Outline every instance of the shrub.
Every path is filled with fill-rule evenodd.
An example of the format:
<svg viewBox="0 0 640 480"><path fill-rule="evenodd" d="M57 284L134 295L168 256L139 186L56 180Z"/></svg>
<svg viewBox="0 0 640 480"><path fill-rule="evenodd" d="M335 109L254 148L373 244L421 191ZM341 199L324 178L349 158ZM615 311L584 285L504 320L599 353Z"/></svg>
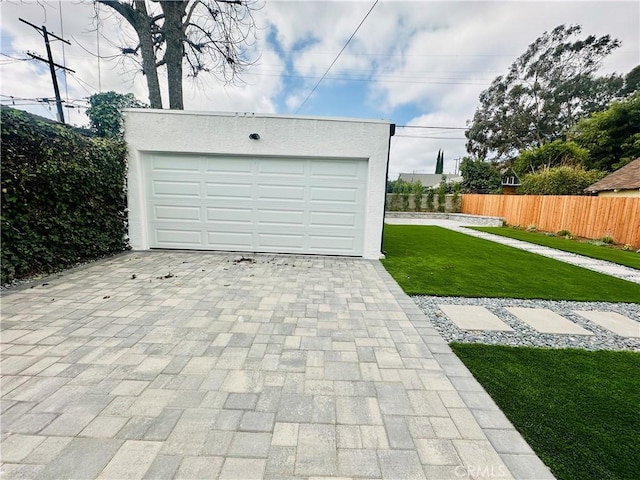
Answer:
<svg viewBox="0 0 640 480"><path fill-rule="evenodd" d="M501 193L502 189L502 180L499 171L491 164L479 159L472 159L465 156L460 165L460 172L463 177L462 188L463 192L468 193Z"/></svg>
<svg viewBox="0 0 640 480"><path fill-rule="evenodd" d="M518 194L543 195L584 195L584 189L603 178L606 174L597 170L588 170L566 166L550 168L524 176L521 185L518 189Z"/></svg>
<svg viewBox="0 0 640 480"><path fill-rule="evenodd" d="M606 244L613 244L614 242L614 241L613 237L609 236L605 236L601 238L600 241Z"/></svg>
<svg viewBox="0 0 640 480"><path fill-rule="evenodd" d="M121 141L93 137L85 132L63 125L51 123L22 111L2 108L2 136L3 156L1 167L2 182L1 279L3 285L17 278L57 271L75 264L124 250L127 246L126 201L124 188L126 172L126 145Z"/></svg>
<svg viewBox="0 0 640 480"><path fill-rule="evenodd" d="M440 212L445 212L447 187L446 181L443 176L443 178L438 186L437 193L438 204L437 211Z"/></svg>
<svg viewBox="0 0 640 480"><path fill-rule="evenodd" d="M537 230L537 225L533 224L530 224L526 229L527 232L536 232Z"/></svg>
<svg viewBox="0 0 640 480"><path fill-rule="evenodd" d="M422 199L424 188L421 182L418 180L411 185L411 190L414 196L415 211L417 212L421 211Z"/></svg>
<svg viewBox="0 0 640 480"><path fill-rule="evenodd" d="M452 199L452 212L457 213L462 212L462 201L460 193L461 193L461 183L455 183L452 190L453 194Z"/></svg>
<svg viewBox="0 0 640 480"><path fill-rule="evenodd" d="M433 188L428 188L427 190L427 194L426 207L428 212L432 212L435 210L434 205L434 201L435 193Z"/></svg>
<svg viewBox="0 0 640 480"><path fill-rule="evenodd" d="M557 231L557 236L564 237L569 239L571 238L571 234L569 230L564 229Z"/></svg>
<svg viewBox="0 0 640 480"><path fill-rule="evenodd" d="M521 177L529 173L534 173L538 170L557 166L578 165L584 164L588 160L589 152L585 149L572 142L566 142L557 140L538 147L522 151L513 164L513 168L517 175Z"/></svg>

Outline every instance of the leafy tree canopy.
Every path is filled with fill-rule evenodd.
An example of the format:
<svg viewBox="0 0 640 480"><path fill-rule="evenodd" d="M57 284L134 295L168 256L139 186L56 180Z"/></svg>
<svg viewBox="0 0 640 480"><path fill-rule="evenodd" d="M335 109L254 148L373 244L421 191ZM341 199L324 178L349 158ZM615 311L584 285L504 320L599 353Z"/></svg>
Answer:
<svg viewBox="0 0 640 480"><path fill-rule="evenodd" d="M589 151L589 160L584 164L588 167L606 171L613 171L625 165L636 158L640 157L640 91L621 101L612 103L607 110L592 114L589 118L581 120L569 136L577 144Z"/></svg>
<svg viewBox="0 0 640 480"><path fill-rule="evenodd" d="M623 90L622 88L621 94L624 96L628 96L640 91L640 65L633 69L625 76Z"/></svg>
<svg viewBox="0 0 640 480"><path fill-rule="evenodd" d="M534 173L543 168L547 168L565 165L583 165L587 162L589 155L588 150L577 145L577 143L558 140L540 146L522 151L518 157L513 161L513 169L519 177L523 177L526 173Z"/></svg>
<svg viewBox="0 0 640 480"><path fill-rule="evenodd" d="M501 176L497 169L491 164L481 160L464 157L460 165L460 172L463 177L462 187L462 191L466 193L500 193L502 188Z"/></svg>
<svg viewBox="0 0 640 480"><path fill-rule="evenodd" d="M513 63L506 75L497 77L489 88L480 94L480 103L466 132L468 152L482 159L491 158L498 160L513 158L518 151L561 138L562 133L574 126L577 121L593 112L603 110L619 93L624 83L622 77L614 74L604 77L595 76L603 59L622 44L608 35L600 37L591 35L583 39L577 38L582 29L579 25L560 25L550 32L546 32L529 46L526 52Z"/></svg>
<svg viewBox="0 0 640 480"><path fill-rule="evenodd" d="M517 189L519 194L541 195L584 195L584 189L603 178L607 174L597 170L585 170L581 167L563 166L548 168L535 173L526 175L522 180L521 186Z"/></svg>
<svg viewBox="0 0 640 480"><path fill-rule="evenodd" d="M148 106L136 99L132 93L122 94L110 91L92 95L89 99L90 106L87 110L86 113L90 121L90 127L100 136L112 138L122 138L124 134L124 129L123 120L121 112L123 108L144 108Z"/></svg>

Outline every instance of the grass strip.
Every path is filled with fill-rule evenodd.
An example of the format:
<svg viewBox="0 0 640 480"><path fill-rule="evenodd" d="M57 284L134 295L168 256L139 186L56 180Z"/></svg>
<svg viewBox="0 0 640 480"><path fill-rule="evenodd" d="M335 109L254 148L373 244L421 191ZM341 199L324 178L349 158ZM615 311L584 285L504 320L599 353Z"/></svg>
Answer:
<svg viewBox="0 0 640 480"><path fill-rule="evenodd" d="M387 257L381 262L408 295L419 295L513 298L588 301L629 302L640 303L640 285L486 240L434 226L385 225L383 247Z"/></svg>
<svg viewBox="0 0 640 480"><path fill-rule="evenodd" d="M592 258L611 262L640 270L640 254L630 251L626 251L609 246L600 246L591 244L573 239L567 239L563 237L552 237L539 232L531 232L505 227L471 227L475 230L481 231L528 242L535 244L549 247L568 252L586 256Z"/></svg>
<svg viewBox="0 0 640 480"><path fill-rule="evenodd" d="M637 449L640 444L640 416L637 409L640 404L640 352L589 351L570 349L548 349L525 347L511 347L453 343L452 348L556 477L569 480L636 479L640 470L640 456Z"/></svg>

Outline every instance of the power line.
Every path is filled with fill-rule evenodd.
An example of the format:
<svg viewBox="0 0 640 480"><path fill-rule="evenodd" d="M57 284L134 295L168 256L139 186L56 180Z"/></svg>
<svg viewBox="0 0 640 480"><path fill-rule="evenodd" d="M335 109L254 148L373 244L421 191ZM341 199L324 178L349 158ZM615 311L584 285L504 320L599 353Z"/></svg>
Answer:
<svg viewBox="0 0 640 480"><path fill-rule="evenodd" d="M375 0L374 4L372 6L367 13L363 18L358 26L349 38L343 47L338 54L334 59L326 71L307 96L297 109L295 113L298 113L300 110L315 91L325 77L336 62L342 53L346 48L370 14L377 4L379 0Z"/></svg>
<svg viewBox="0 0 640 480"><path fill-rule="evenodd" d="M457 140L467 140L466 138L462 137L456 137L434 136L426 136L412 135L408 135L396 134L393 138L397 137L404 138L408 138L429 139L436 139Z"/></svg>
<svg viewBox="0 0 640 480"><path fill-rule="evenodd" d="M467 127L462 127L440 126L435 126L413 125L398 125L395 127L400 128L411 128L426 129L459 130L467 130Z"/></svg>
<svg viewBox="0 0 640 480"><path fill-rule="evenodd" d="M326 77L331 79L343 81L369 82L384 83L396 83L419 84L448 85L472 85L485 86L491 83L490 81L478 82L450 81L427 81L421 79L425 77L416 77L416 80L402 80L402 78L412 78L410 77L394 77L399 79L395 80L393 76L378 76L372 78L368 76L359 77L346 74L340 74L328 76L326 74L322 76L320 81ZM267 76L283 78L300 78L305 79L320 78L316 75L304 75L284 74L260 72L246 72L245 75L262 76ZM389 79L384 78L389 77Z"/></svg>
<svg viewBox="0 0 640 480"><path fill-rule="evenodd" d="M60 27L61 31L61 36L64 36L63 18L62 5L62 0L58 0L59 4ZM66 69L63 69L63 75L65 79L65 96L68 102L69 93L68 92L68 84L66 76ZM63 64L66 68L66 59L65 44L63 41L62 48Z"/></svg>

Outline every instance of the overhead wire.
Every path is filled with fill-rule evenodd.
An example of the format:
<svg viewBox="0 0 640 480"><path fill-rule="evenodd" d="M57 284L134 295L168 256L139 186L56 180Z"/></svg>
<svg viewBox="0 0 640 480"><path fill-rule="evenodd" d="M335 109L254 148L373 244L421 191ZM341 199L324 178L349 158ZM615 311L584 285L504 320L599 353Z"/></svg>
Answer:
<svg viewBox="0 0 640 480"><path fill-rule="evenodd" d="M358 31L380 0L376 0L347 41L340 51L329 66L323 75L316 84L301 104L300 104L295 113L298 113L300 110L315 91L337 61L350 42L355 36Z"/></svg>
<svg viewBox="0 0 640 480"><path fill-rule="evenodd" d="M63 62L62 64L64 68L62 70L65 81L65 97L68 101L68 86L66 66L66 57L65 42L62 42L62 52ZM62 7L62 0L58 0L59 6L59 15L60 21L61 37L64 38L63 14Z"/></svg>

